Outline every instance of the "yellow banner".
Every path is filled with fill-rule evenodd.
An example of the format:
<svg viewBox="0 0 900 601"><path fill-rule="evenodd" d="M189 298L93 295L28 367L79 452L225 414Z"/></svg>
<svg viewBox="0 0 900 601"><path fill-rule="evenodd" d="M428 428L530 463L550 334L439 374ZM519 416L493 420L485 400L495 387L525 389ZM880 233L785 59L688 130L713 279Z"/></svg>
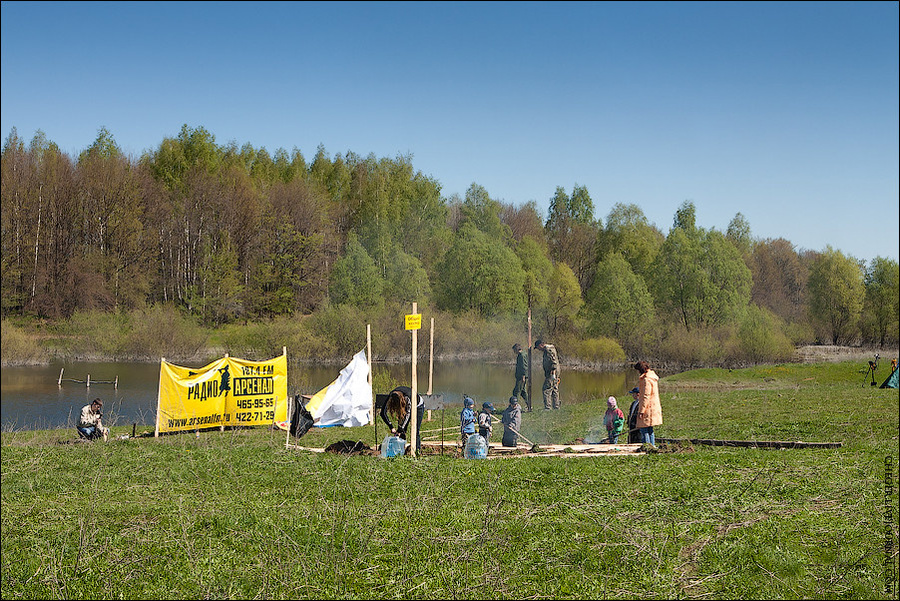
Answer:
<svg viewBox="0 0 900 601"><path fill-rule="evenodd" d="M157 427L159 432L175 432L221 426L238 426L269 425L276 421L286 421L287 409L287 361L285 354L269 361L257 362L225 357L196 370L161 361Z"/></svg>

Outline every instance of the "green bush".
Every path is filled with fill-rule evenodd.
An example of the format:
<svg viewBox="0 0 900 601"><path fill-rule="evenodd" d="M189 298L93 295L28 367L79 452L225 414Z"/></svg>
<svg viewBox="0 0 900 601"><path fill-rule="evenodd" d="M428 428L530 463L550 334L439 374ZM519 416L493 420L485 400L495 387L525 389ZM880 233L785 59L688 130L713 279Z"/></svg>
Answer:
<svg viewBox="0 0 900 601"><path fill-rule="evenodd" d="M322 339L323 343L332 350L332 355L343 356L352 356L366 346L366 326L369 321L364 313L358 309L347 305L329 305L307 319L309 328L314 335Z"/></svg>
<svg viewBox="0 0 900 601"><path fill-rule="evenodd" d="M7 320L3 320L0 329L0 356L4 365L18 364L23 365L46 362L47 354L34 337L30 336L24 331Z"/></svg>
<svg viewBox="0 0 900 601"><path fill-rule="evenodd" d="M129 326L127 315L120 313L111 313L100 311L81 311L74 314L68 319L58 325L56 329L61 336L60 343L60 350L65 358L118 357L122 356L127 346Z"/></svg>
<svg viewBox="0 0 900 601"><path fill-rule="evenodd" d="M193 320L185 316L170 305L157 305L146 309L133 311L127 315L127 322L131 324L131 328L122 345L126 349L127 357L139 359L163 357L176 360L186 360L196 356L205 346L208 338L207 333Z"/></svg>
<svg viewBox="0 0 900 601"><path fill-rule="evenodd" d="M703 365L721 365L726 357L726 352L722 337L718 336L716 330L696 328L689 331L676 324L663 336L656 356L663 357L668 361L690 366Z"/></svg>
<svg viewBox="0 0 900 601"><path fill-rule="evenodd" d="M789 360L793 353L793 346L784 332L784 324L778 317L765 309L750 305L746 310L744 315L739 324L737 335L739 358L752 363L760 363L783 362Z"/></svg>
<svg viewBox="0 0 900 601"><path fill-rule="evenodd" d="M570 358L592 363L622 363L627 359L624 351L620 345L614 340L606 337L599 337L577 340L573 340L566 352Z"/></svg>

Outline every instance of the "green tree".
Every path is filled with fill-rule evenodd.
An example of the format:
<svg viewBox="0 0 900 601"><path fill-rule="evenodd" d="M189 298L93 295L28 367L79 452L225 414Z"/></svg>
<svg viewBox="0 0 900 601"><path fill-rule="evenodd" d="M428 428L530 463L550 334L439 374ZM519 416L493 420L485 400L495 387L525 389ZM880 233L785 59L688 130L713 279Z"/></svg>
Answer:
<svg viewBox="0 0 900 601"><path fill-rule="evenodd" d="M525 275L518 257L509 248L496 243L495 239L477 229L471 224L463 224L451 246L437 268L434 286L439 308L456 313L474 310L485 316L505 314L522 311L525 305L523 294Z"/></svg>
<svg viewBox="0 0 900 601"><path fill-rule="evenodd" d="M102 283L102 287L94 287L94 297L109 297L112 306L107 308L132 310L143 306L151 286L152 263L151 258L152 249L144 230L144 206L143 189L135 168L123 154L106 128L101 128L94 143L80 154L76 169L76 175L81 210L85 216L80 234L82 252Z"/></svg>
<svg viewBox="0 0 900 601"><path fill-rule="evenodd" d="M526 307L534 310L545 308L549 301L549 280L553 270L553 264L549 257L545 246L534 238L527 235L516 246L515 251L521 262L524 273L524 296L526 300Z"/></svg>
<svg viewBox="0 0 900 601"><path fill-rule="evenodd" d="M673 229L682 229L687 235L692 236L698 233L698 229L696 223L696 208L694 203L689 200L685 200L676 211L673 223Z"/></svg>
<svg viewBox="0 0 900 601"><path fill-rule="evenodd" d="M589 286L592 278L595 261L595 244L600 224L593 218L594 206L587 189L576 184L573 189L573 193L570 197L562 187L557 187L554 195L551 199L545 231L551 256L556 262L565 262L576 275L583 293Z"/></svg>
<svg viewBox="0 0 900 601"><path fill-rule="evenodd" d="M746 257L750 254L753 244L751 229L748 221L742 213L738 212L731 221L726 231L726 238Z"/></svg>
<svg viewBox="0 0 900 601"><path fill-rule="evenodd" d="M387 263L385 277L386 283L384 296L407 307L411 302L417 302L420 309L427 308L431 297L431 288L427 272L417 258L404 252L398 248L395 248Z"/></svg>
<svg viewBox="0 0 900 601"><path fill-rule="evenodd" d="M237 254L226 232L219 232L215 238L204 240L204 248L201 254L201 263L198 269L198 283L189 289L189 303L207 324L218 326L232 319L243 310L240 300L243 289L242 280L238 265Z"/></svg>
<svg viewBox="0 0 900 601"><path fill-rule="evenodd" d="M898 331L900 327L898 320L900 313L900 269L897 262L887 258L877 257L871 261L865 275L865 292L863 325L868 339L878 343L881 347L898 342Z"/></svg>
<svg viewBox="0 0 900 601"><path fill-rule="evenodd" d="M356 235L351 233L348 239L345 255L336 261L331 274L329 292L331 300L334 305L346 304L361 308L377 308L383 306L383 297L384 281L378 268L373 260L359 241Z"/></svg>
<svg viewBox="0 0 900 601"><path fill-rule="evenodd" d="M575 275L569 266L563 263L555 263L548 282L548 290L549 300L542 312L549 335L554 336L562 331L573 331L575 322L575 318L583 306L583 302L580 285Z"/></svg>
<svg viewBox="0 0 900 601"><path fill-rule="evenodd" d="M643 212L637 205L616 203L606 218L605 226L598 231L597 246L597 257L599 261L615 252L620 253L630 265L633 272L642 277L646 277L651 266L665 239L665 235L657 228L649 223Z"/></svg>
<svg viewBox="0 0 900 601"><path fill-rule="evenodd" d="M809 276L809 306L812 323L818 327L820 335L830 340L832 344L849 343L857 338L857 328L862 310L865 293L864 276L863 270L857 261L828 246L825 251L812 263Z"/></svg>
<svg viewBox="0 0 900 601"><path fill-rule="evenodd" d="M652 270L656 274L649 285L657 306L677 318L686 329L724 324L733 319L749 302L751 286L751 274L736 248L719 232L712 230L695 229L692 236L683 227L676 227L669 234L658 255Z"/></svg>
<svg viewBox="0 0 900 601"><path fill-rule="evenodd" d="M653 301L644 279L634 273L630 265L619 252L610 253L598 264L593 284L588 293L584 311L589 321L590 333L616 339L629 349L640 348L642 339L655 319Z"/></svg>
<svg viewBox="0 0 900 601"><path fill-rule="evenodd" d="M476 183L472 183L467 190L461 209L464 223L469 222L482 232L504 243L508 242L511 238L510 230L500 219L502 204L490 197L486 189Z"/></svg>

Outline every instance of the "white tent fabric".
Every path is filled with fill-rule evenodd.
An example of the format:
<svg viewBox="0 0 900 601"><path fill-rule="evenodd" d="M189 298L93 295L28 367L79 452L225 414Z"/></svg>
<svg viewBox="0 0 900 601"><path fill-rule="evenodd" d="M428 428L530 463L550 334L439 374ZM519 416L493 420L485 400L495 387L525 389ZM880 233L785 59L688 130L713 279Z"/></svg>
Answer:
<svg viewBox="0 0 900 601"><path fill-rule="evenodd" d="M368 380L369 368L364 349L354 356L350 362L340 373L337 379L314 395L306 405L306 409L311 413L315 421L315 425L320 427L333 426L355 427L368 424L373 406L372 387Z"/></svg>

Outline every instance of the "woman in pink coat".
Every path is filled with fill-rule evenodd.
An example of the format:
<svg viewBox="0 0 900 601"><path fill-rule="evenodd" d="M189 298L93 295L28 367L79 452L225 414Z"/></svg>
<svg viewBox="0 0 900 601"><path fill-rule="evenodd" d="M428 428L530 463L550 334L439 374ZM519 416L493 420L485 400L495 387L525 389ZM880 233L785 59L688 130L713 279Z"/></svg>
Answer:
<svg viewBox="0 0 900 601"><path fill-rule="evenodd" d="M663 424L658 384L659 377L649 366L646 361L641 361L634 364L634 368L640 372L639 380L638 413L636 425L640 430L642 443L648 443L655 446L654 426Z"/></svg>

